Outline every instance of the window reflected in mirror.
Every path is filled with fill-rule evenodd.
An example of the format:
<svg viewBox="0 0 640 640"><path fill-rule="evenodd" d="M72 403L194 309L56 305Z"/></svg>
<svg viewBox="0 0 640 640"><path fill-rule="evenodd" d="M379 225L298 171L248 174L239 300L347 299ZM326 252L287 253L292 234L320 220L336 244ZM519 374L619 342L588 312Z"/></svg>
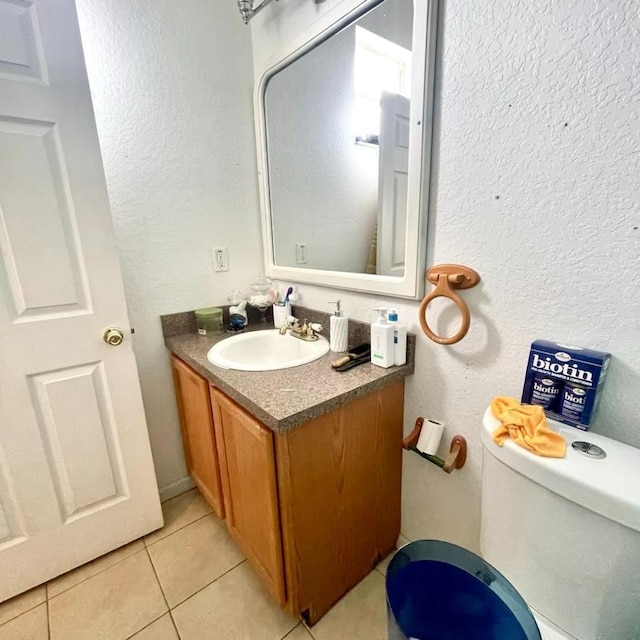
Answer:
<svg viewBox="0 0 640 640"><path fill-rule="evenodd" d="M356 140L377 144L380 131L381 109L381 99L384 92L401 95L409 100L411 93L411 51L360 26L355 26L356 42L354 72L354 91L355 95L354 112L354 128L362 133L356 135Z"/></svg>

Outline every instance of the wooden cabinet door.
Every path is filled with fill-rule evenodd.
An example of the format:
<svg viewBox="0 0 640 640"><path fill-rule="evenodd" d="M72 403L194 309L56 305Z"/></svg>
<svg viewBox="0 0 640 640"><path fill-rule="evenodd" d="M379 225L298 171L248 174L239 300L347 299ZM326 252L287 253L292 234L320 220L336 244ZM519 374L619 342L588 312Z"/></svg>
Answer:
<svg viewBox="0 0 640 640"><path fill-rule="evenodd" d="M366 576L378 562L393 550L400 532L404 382L400 381L359 398L275 437L287 588L291 609L302 615L308 623L314 624L350 589Z"/></svg>
<svg viewBox="0 0 640 640"><path fill-rule="evenodd" d="M276 598L282 607L286 602L281 533L277 491L273 433L249 414L212 386L210 390L218 440L227 524L230 531L269 590Z"/></svg>
<svg viewBox="0 0 640 640"><path fill-rule="evenodd" d="M171 360L183 441L188 471L204 497L220 517L224 519L225 513L220 480L220 471L208 387L210 383L173 355Z"/></svg>

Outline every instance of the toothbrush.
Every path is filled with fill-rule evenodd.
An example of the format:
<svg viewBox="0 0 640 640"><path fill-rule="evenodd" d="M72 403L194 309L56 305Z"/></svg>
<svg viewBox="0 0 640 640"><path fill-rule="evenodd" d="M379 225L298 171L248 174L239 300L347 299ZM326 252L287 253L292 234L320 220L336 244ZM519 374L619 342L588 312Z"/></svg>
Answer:
<svg viewBox="0 0 640 640"><path fill-rule="evenodd" d="M287 290L282 306L286 306L289 300L290 295L293 293L293 287L289 287Z"/></svg>

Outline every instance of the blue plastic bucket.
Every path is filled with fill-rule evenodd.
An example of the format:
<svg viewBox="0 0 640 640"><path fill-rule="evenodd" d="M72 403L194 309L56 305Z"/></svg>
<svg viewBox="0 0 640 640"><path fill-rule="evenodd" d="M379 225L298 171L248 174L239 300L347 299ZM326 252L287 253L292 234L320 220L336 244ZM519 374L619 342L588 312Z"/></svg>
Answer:
<svg viewBox="0 0 640 640"><path fill-rule="evenodd" d="M512 585L496 570L477 555L461 547L441 541L423 540L408 544L395 554L387 570L386 583L388 614L389 640L542 640L537 625L527 605Z"/></svg>

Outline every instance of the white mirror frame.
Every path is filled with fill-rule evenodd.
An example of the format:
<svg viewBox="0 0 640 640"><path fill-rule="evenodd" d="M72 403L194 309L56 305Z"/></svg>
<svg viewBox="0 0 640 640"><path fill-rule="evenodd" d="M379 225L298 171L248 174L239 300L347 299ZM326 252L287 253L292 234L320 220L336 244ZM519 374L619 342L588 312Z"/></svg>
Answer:
<svg viewBox="0 0 640 640"><path fill-rule="evenodd" d="M357 7L292 52L283 51L275 57L279 62L258 75L261 79L255 91L255 109L262 230L266 274L273 279L313 284L364 292L407 298L420 299L424 292L430 183L433 118L434 74L435 65L438 0L414 0L414 16L412 46L412 75L410 125L409 170L407 204L405 273L402 277L279 266L275 264L270 201L264 94L269 79L280 70L380 3L383 0L366 0Z"/></svg>

